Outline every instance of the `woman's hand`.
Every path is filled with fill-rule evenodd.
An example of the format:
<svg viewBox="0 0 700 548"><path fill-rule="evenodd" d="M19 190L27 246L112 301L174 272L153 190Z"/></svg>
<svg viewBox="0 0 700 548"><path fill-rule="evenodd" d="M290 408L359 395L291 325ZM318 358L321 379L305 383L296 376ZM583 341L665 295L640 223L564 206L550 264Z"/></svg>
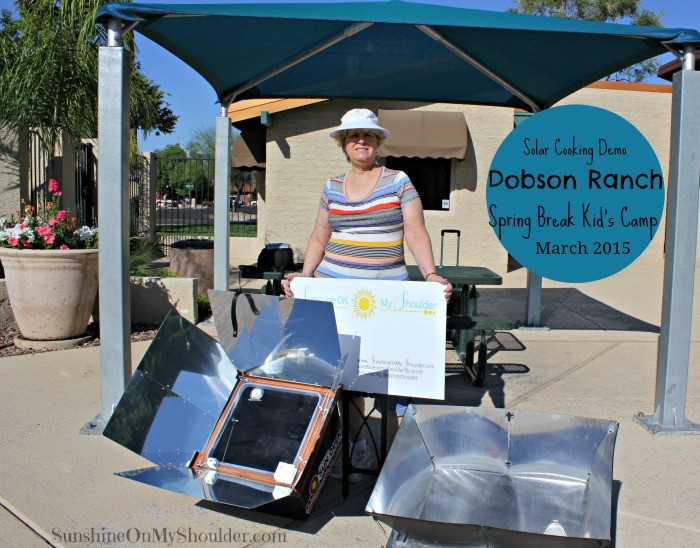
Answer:
<svg viewBox="0 0 700 548"><path fill-rule="evenodd" d="M425 281L436 282L445 285L444 291L445 299L448 304L452 294L452 286L449 281L445 278L437 274L433 274Z"/></svg>
<svg viewBox="0 0 700 548"><path fill-rule="evenodd" d="M296 277L309 277L300 272L295 272L291 273L284 274L284 278L282 281L282 286L284 290L285 297L292 297L294 296L291 290L291 280Z"/></svg>

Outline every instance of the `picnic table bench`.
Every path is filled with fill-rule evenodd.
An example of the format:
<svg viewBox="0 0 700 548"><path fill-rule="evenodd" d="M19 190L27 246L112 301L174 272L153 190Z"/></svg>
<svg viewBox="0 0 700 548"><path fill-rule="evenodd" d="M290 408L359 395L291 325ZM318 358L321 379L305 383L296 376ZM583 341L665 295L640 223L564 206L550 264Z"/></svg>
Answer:
<svg viewBox="0 0 700 548"><path fill-rule="evenodd" d="M477 315L477 302L478 296L477 285L502 285L502 277L486 267L472 266L437 266L437 273L448 280L453 286L453 294L447 309L447 329L451 334L458 357L464 362L466 371L472 376L472 385L481 386L485 379L487 364L487 332L505 329L513 329L515 323L510 319ZM410 280L418 281L423 280L423 276L417 266L410 264L407 268ZM475 335L477 331L481 332L476 368L474 371Z"/></svg>

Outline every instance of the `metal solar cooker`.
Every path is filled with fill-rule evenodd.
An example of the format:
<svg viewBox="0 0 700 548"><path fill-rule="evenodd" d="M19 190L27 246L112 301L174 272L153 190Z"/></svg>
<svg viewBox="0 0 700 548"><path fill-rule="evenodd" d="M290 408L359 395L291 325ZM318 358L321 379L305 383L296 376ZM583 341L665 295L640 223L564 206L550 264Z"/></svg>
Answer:
<svg viewBox="0 0 700 548"><path fill-rule="evenodd" d="M340 451L341 437L337 403L343 367L332 304L259 295L246 297L236 306L236 298L229 292L214 292L212 302L222 343L217 341L173 312L166 318L132 378L105 429L104 435L158 465L153 468L119 473L136 481L210 501L296 517L308 516ZM237 310L241 323L236 338L231 329Z"/></svg>
<svg viewBox="0 0 700 548"><path fill-rule="evenodd" d="M604 546L610 542L613 452L619 424L612 421L516 410L427 405L416 405L408 409L365 511L393 529L388 546L399 547L447 546L532 547L581 547Z"/></svg>

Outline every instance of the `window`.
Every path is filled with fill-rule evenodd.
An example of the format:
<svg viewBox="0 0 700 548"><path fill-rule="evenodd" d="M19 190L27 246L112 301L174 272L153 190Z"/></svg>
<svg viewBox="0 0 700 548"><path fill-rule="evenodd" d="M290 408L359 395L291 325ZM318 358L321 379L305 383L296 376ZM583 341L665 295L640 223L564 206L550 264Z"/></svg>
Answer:
<svg viewBox="0 0 700 548"><path fill-rule="evenodd" d="M424 210L449 210L451 184L452 160L445 158L423 158L387 157L385 163L387 168L404 171L409 176L421 199Z"/></svg>
<svg viewBox="0 0 700 548"><path fill-rule="evenodd" d="M303 390L283 389L255 383L242 388L238 397L231 408L223 429L209 456L213 457L226 465L243 467L263 472L274 473L280 462L294 464L303 447L303 443L311 426L321 399L319 394Z"/></svg>
<svg viewBox="0 0 700 548"><path fill-rule="evenodd" d="M390 131L391 135L380 147L379 154L386 159L386 167L405 171L420 195L424 210L449 210L451 185L453 179L456 162L465 158L468 143L466 122L463 114L459 112L443 112L412 110L379 110L379 123Z"/></svg>

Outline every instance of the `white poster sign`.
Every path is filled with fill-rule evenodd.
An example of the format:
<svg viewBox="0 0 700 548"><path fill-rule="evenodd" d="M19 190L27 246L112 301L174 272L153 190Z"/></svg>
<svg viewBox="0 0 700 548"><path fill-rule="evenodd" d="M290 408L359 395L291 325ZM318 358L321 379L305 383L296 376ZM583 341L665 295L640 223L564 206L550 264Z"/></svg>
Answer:
<svg viewBox="0 0 700 548"><path fill-rule="evenodd" d="M359 374L348 388L352 390L423 398L444 399L446 305L443 286L435 283L348 279L308 278L296 277L290 286L296 298L333 302L338 330L346 353L350 348L347 342L359 339Z"/></svg>

